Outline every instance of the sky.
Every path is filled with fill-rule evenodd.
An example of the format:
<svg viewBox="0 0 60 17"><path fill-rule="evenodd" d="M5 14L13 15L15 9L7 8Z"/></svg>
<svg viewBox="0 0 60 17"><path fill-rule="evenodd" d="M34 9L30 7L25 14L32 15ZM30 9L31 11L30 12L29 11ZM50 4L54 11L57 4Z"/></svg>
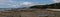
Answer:
<svg viewBox="0 0 60 17"><path fill-rule="evenodd" d="M60 2L60 0L0 0L0 8L16 8L21 7L19 8L24 7L29 7L35 5L43 5L47 4L56 3Z"/></svg>

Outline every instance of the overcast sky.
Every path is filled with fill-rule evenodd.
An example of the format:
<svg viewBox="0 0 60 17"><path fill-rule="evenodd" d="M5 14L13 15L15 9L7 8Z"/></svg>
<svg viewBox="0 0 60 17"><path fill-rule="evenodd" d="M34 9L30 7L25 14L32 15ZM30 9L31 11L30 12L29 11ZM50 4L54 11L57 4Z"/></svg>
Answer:
<svg viewBox="0 0 60 17"><path fill-rule="evenodd" d="M60 2L60 0L0 0L0 8L14 8L23 7L27 7L32 6L37 4L42 5L47 4L56 3Z"/></svg>

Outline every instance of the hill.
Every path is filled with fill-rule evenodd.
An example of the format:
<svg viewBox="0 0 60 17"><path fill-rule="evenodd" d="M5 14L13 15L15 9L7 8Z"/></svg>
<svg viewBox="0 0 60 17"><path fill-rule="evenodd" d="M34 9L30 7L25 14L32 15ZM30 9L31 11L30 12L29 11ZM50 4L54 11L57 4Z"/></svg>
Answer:
<svg viewBox="0 0 60 17"><path fill-rule="evenodd" d="M52 3L54 4L44 5L35 5L29 8L38 8L41 9L39 8L44 9L48 8L53 9L60 9L60 3Z"/></svg>

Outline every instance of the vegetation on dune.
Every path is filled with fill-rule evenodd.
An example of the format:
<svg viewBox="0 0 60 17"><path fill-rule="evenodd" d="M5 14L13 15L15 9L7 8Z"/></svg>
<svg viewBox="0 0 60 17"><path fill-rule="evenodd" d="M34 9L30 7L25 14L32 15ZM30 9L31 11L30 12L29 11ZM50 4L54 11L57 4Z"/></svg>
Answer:
<svg viewBox="0 0 60 17"><path fill-rule="evenodd" d="M36 5L29 8L36 8L41 9L39 8L44 9L48 7L44 5L43 5Z"/></svg>
<svg viewBox="0 0 60 17"><path fill-rule="evenodd" d="M56 9L60 9L60 3L53 3L55 4L43 5L35 5L30 7L30 8L34 8L43 9L49 8Z"/></svg>
<svg viewBox="0 0 60 17"><path fill-rule="evenodd" d="M48 5L52 7L50 8L59 9L60 9L60 3L56 3Z"/></svg>

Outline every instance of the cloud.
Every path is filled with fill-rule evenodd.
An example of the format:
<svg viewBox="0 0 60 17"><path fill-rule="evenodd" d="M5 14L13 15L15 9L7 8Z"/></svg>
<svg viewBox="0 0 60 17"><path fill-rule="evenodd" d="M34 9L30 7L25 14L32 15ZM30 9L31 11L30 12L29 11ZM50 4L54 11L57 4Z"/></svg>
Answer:
<svg viewBox="0 0 60 17"><path fill-rule="evenodd" d="M33 2L22 2L21 5L26 7L33 6Z"/></svg>
<svg viewBox="0 0 60 17"><path fill-rule="evenodd" d="M30 7L36 5L43 5L45 4L40 4L36 2L32 2L24 1L26 2L21 2L20 5L24 7Z"/></svg>
<svg viewBox="0 0 60 17"><path fill-rule="evenodd" d="M22 1L18 2L13 0L0 0L0 6L1 6L4 8L8 7L6 8L12 8L23 7L28 7L39 4L40 5L39 3L35 2L34 2ZM2 7L0 7L0 8L1 8Z"/></svg>
<svg viewBox="0 0 60 17"><path fill-rule="evenodd" d="M10 0L0 0L0 6L1 6L4 8L8 7L9 8L15 8L17 4L16 5L16 1ZM1 8L2 7L0 7L0 8Z"/></svg>
<svg viewBox="0 0 60 17"><path fill-rule="evenodd" d="M60 1L60 0L53 0L55 4L56 3L59 3Z"/></svg>

